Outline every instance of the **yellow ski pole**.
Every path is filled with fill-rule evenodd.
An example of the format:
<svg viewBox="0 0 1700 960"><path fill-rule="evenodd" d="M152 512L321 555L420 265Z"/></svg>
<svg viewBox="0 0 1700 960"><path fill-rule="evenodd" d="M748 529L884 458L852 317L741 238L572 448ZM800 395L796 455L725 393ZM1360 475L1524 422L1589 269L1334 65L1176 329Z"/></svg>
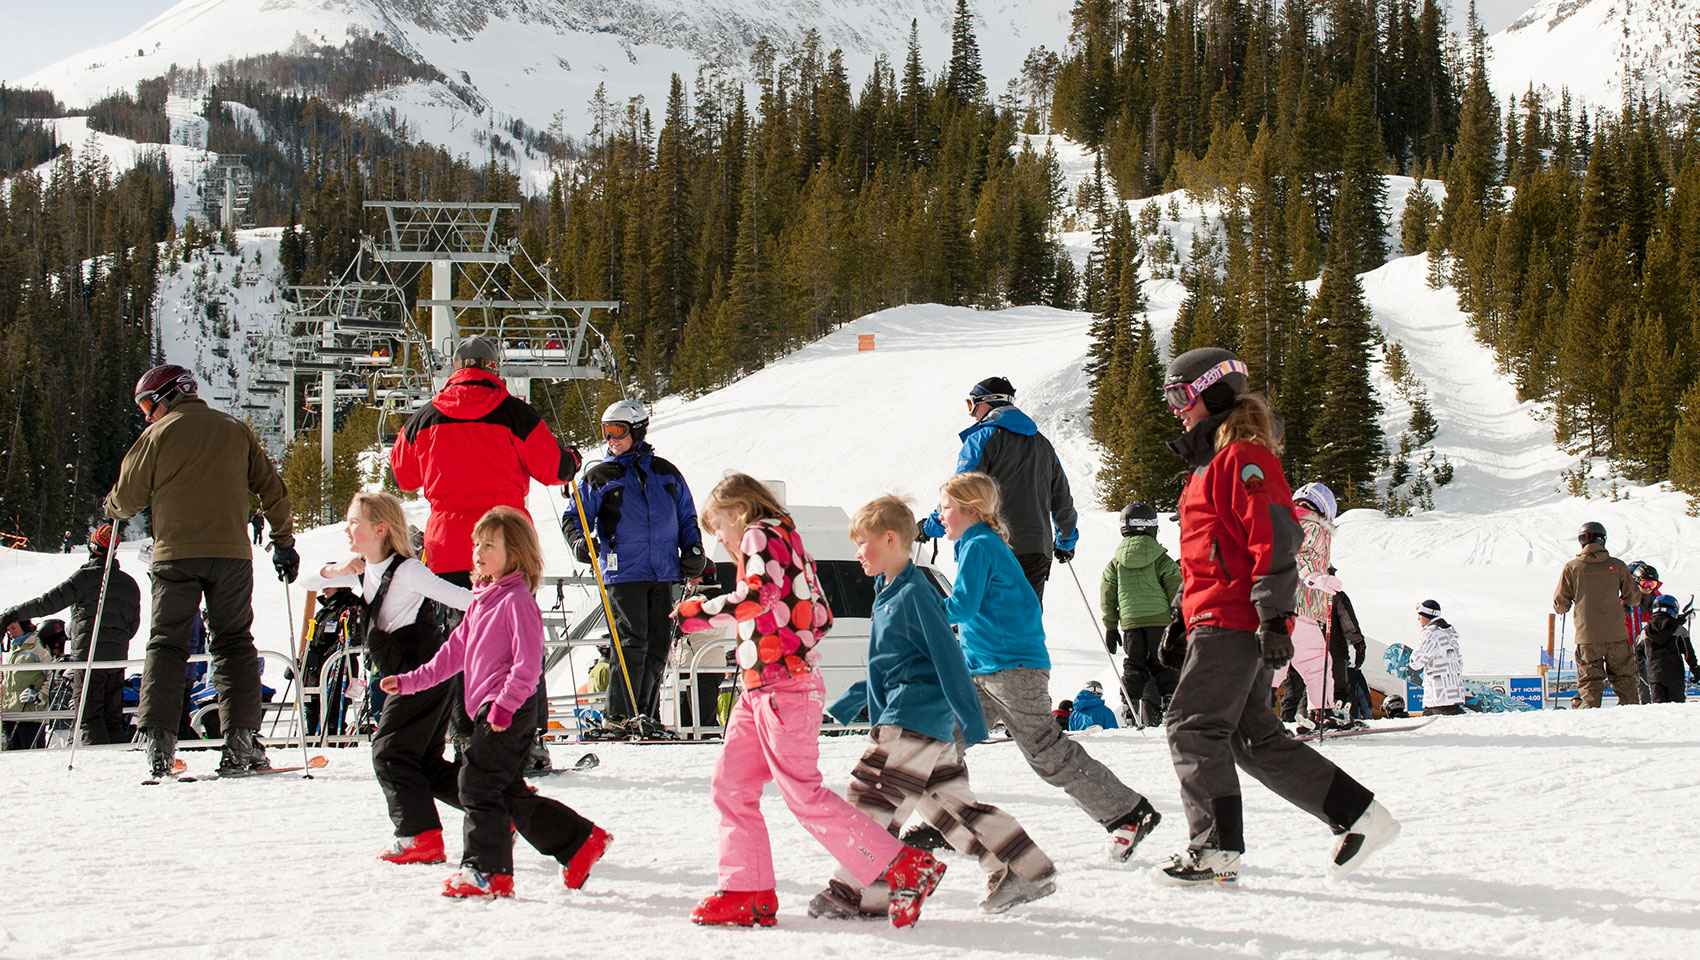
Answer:
<svg viewBox="0 0 1700 960"><path fill-rule="evenodd" d="M598 586L615 653L620 665L622 677L628 697L628 702L636 717L638 706L633 689L606 586L600 571L594 533L590 525L575 483L569 482L568 486L590 554L590 565Z"/></svg>

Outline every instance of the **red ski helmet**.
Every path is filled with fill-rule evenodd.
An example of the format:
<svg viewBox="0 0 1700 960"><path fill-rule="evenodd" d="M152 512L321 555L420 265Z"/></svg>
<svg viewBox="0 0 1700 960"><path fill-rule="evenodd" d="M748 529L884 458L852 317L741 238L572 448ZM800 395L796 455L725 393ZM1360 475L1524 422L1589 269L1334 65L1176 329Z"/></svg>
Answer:
<svg viewBox="0 0 1700 960"><path fill-rule="evenodd" d="M183 396L194 396L197 392L197 384L192 373L184 367L173 364L163 364L151 368L138 379L134 395L135 402L147 411L152 404L164 403L168 406Z"/></svg>

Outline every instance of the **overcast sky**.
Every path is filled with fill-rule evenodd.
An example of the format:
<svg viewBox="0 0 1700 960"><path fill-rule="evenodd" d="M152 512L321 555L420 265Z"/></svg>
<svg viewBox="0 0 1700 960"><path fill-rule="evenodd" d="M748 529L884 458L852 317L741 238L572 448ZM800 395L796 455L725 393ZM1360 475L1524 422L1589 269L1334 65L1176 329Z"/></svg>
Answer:
<svg viewBox="0 0 1700 960"><path fill-rule="evenodd" d="M177 0L0 0L8 10L2 18L5 28L0 30L0 78L15 80L52 63L93 47L120 39L171 6ZM1532 4L1533 0L1478 0L1478 11L1489 34L1502 29ZM1447 0L1454 9L1454 25L1461 25L1468 0Z"/></svg>

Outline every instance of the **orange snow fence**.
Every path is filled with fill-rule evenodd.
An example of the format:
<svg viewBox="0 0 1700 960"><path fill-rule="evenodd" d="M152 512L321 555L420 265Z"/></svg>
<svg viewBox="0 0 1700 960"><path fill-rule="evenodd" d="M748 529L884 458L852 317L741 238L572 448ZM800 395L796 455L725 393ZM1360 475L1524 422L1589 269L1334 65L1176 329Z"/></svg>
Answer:
<svg viewBox="0 0 1700 960"><path fill-rule="evenodd" d="M858 334L859 341L858 352L874 351L875 347L875 334Z"/></svg>

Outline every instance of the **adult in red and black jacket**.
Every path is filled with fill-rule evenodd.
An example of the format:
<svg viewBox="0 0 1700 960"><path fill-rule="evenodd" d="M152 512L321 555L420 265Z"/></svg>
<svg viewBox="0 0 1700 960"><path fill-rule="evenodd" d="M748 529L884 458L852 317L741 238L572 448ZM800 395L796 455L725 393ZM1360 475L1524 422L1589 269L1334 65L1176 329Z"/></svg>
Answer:
<svg viewBox="0 0 1700 960"><path fill-rule="evenodd" d="M1192 468L1180 501L1182 591L1181 610L1187 632L1179 682L1166 714L1167 733L1191 835L1188 849L1160 871L1158 879L1175 885L1234 879L1245 847L1241 796L1236 764L1283 798L1328 824L1338 837L1329 871L1338 877L1356 868L1365 856L1397 834L1398 825L1365 788L1311 748L1290 738L1268 702L1272 671L1292 658L1288 621L1293 616L1298 583L1296 557L1302 537L1280 462L1277 422L1261 397L1247 392L1245 365L1230 351L1206 347L1182 354L1170 364L1164 394L1187 431L1171 446Z"/></svg>
<svg viewBox="0 0 1700 960"><path fill-rule="evenodd" d="M471 533L478 518L498 504L524 510L531 480L550 485L568 484L582 460L577 450L559 443L536 409L509 394L496 371L496 352L488 342L474 337L456 349L457 369L434 397L411 416L391 449L390 462L397 485L404 491L422 490L432 509L426 526L424 559L434 574L467 587L472 563Z"/></svg>
<svg viewBox="0 0 1700 960"><path fill-rule="evenodd" d="M430 506L423 558L431 572L461 587L471 587L472 529L487 510L500 505L523 510L532 479L548 485L568 484L583 459L575 448L559 443L538 412L527 403L510 395L498 374L498 358L494 345L480 338L469 338L455 350L456 370L437 394L410 417L391 450L390 463L398 487L405 491L422 490ZM541 768L547 763L547 752L538 742L533 749L534 766ZM538 710L539 732L547 731L547 709ZM470 730L470 724L457 714L456 729ZM547 694L540 681L540 704L547 704Z"/></svg>

